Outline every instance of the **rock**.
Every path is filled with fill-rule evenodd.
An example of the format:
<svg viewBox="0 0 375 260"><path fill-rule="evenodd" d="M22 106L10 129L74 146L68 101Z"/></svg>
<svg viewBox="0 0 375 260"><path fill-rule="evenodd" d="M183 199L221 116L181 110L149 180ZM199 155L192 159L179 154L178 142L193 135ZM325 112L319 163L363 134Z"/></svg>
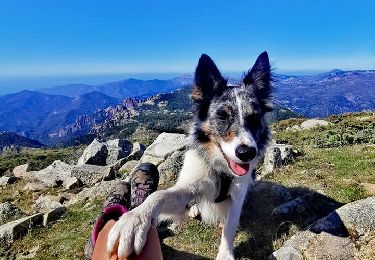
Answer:
<svg viewBox="0 0 375 260"><path fill-rule="evenodd" d="M123 165L127 162L127 158L123 158L119 160L113 164L111 166L116 173L119 172L119 171Z"/></svg>
<svg viewBox="0 0 375 260"><path fill-rule="evenodd" d="M273 253L271 258L282 259L293 259L289 257L295 256L295 250L303 254L305 259L353 259L361 255L368 256L373 254L366 251L373 247L369 242L375 234L375 197L370 197L365 199L353 202L345 205L337 209L315 223L308 230L299 232L291 237L281 248ZM366 237L370 239L369 241L363 243ZM281 254L285 258L279 258ZM362 243L362 246L355 246ZM345 236L349 234L350 237ZM288 249L293 248L293 250Z"/></svg>
<svg viewBox="0 0 375 260"><path fill-rule="evenodd" d="M89 200L93 200L97 198L103 198L107 196L110 191L114 189L117 182L122 181L120 180L113 180L111 181L105 181L97 183L92 187L89 188L85 188L80 192L73 197L72 196L71 200L66 204L69 205L75 204L79 202L83 202Z"/></svg>
<svg viewBox="0 0 375 260"><path fill-rule="evenodd" d="M14 176L9 176L11 177L6 176L2 176L1 178L0 176L0 186L6 186L6 185L15 183L17 180L18 179Z"/></svg>
<svg viewBox="0 0 375 260"><path fill-rule="evenodd" d="M159 164L163 161L174 152L177 151L181 151L185 149L187 145L187 140L186 135L182 134L168 133L161 133L157 138L145 151L144 154L145 155L149 157L153 157L161 160ZM145 162L142 156L141 162Z"/></svg>
<svg viewBox="0 0 375 260"><path fill-rule="evenodd" d="M62 186L64 182L65 181L72 176L71 175L72 166L63 162L59 160L55 160L51 165L46 168L39 171L32 172L28 172L30 178L37 181L42 182L45 186L50 187L55 187Z"/></svg>
<svg viewBox="0 0 375 260"><path fill-rule="evenodd" d="M16 259L16 260L25 259L36 259L36 255L40 248L40 245L38 245L21 253L17 254Z"/></svg>
<svg viewBox="0 0 375 260"><path fill-rule="evenodd" d="M93 165L85 164L86 165L81 165L73 166L71 175L76 178L80 180L83 184L84 185L88 186L92 186L97 183L103 181L111 180L115 178L115 172L112 167L104 166Z"/></svg>
<svg viewBox="0 0 375 260"><path fill-rule="evenodd" d="M131 153L127 158L129 160L140 160L140 159L143 155L146 148L144 145L139 143L140 142L135 142L133 145Z"/></svg>
<svg viewBox="0 0 375 260"><path fill-rule="evenodd" d="M27 191L40 191L46 189L46 187L40 182L30 182L26 184L22 190Z"/></svg>
<svg viewBox="0 0 375 260"><path fill-rule="evenodd" d="M35 203L32 207L33 209L36 213L46 213L57 208L59 208L63 206L60 202L60 198L59 196L55 196L47 195L45 196L41 196L37 199Z"/></svg>
<svg viewBox="0 0 375 260"><path fill-rule="evenodd" d="M328 121L317 119L309 119L301 123L300 128L303 130L309 129L320 126L328 126L330 123Z"/></svg>
<svg viewBox="0 0 375 260"><path fill-rule="evenodd" d="M6 247L11 245L15 240L20 238L27 234L27 233L30 229L39 225L42 225L43 221L43 214L39 213L34 215L26 217L10 222L9 222L4 225L0 226L0 247Z"/></svg>
<svg viewBox="0 0 375 260"><path fill-rule="evenodd" d="M18 219L27 215L27 214L21 211L17 206L12 203L8 202L5 202L0 204L0 225L2 225L8 222Z"/></svg>
<svg viewBox="0 0 375 260"><path fill-rule="evenodd" d="M366 193L370 196L375 196L375 184L369 183L362 183L360 184Z"/></svg>
<svg viewBox="0 0 375 260"><path fill-rule="evenodd" d="M139 161L135 160L129 160L131 161L127 161L119 170L120 175L124 176L130 174L137 165L138 165Z"/></svg>
<svg viewBox="0 0 375 260"><path fill-rule="evenodd" d="M270 144L267 148L265 153L263 167L262 173L267 174L273 171L277 168L283 165L287 164L287 163L292 157L292 147L291 145L283 144Z"/></svg>
<svg viewBox="0 0 375 260"><path fill-rule="evenodd" d="M339 260L349 259L353 259L357 251L355 245L348 237L344 237L334 236L326 232L322 232L321 234L316 235L315 239L310 244L308 248L304 253L305 259L330 259L335 260L335 259Z"/></svg>
<svg viewBox="0 0 375 260"><path fill-rule="evenodd" d="M106 161L108 154L107 145L105 142L101 142L96 139L94 139L92 143L88 146L86 148L83 152L82 156L79 159L77 164L80 165L86 164L97 165L102 165L102 166L106 165Z"/></svg>
<svg viewBox="0 0 375 260"><path fill-rule="evenodd" d="M64 188L67 189L73 190L74 189L79 188L82 184L82 182L78 179L75 177L71 177L67 178L64 182Z"/></svg>
<svg viewBox="0 0 375 260"><path fill-rule="evenodd" d="M285 260L303 260L304 258L301 252L292 247L289 247L285 246L274 252L270 258L270 259Z"/></svg>
<svg viewBox="0 0 375 260"><path fill-rule="evenodd" d="M132 147L133 147L132 143L127 140L123 139L115 139L113 140L108 140L106 143L107 148L108 152L108 155L106 159L106 165L111 165L115 163L120 159L124 158L130 155L132 151Z"/></svg>
<svg viewBox="0 0 375 260"><path fill-rule="evenodd" d="M62 215L66 212L67 208L65 206L61 206L44 213L43 218L43 226L46 226L51 223L61 218Z"/></svg>
<svg viewBox="0 0 375 260"><path fill-rule="evenodd" d="M177 180L178 175L182 167L183 163L183 161L184 151L176 151L170 155L167 159L158 166L158 168L160 175L160 179L159 183L162 184L170 183Z"/></svg>
<svg viewBox="0 0 375 260"><path fill-rule="evenodd" d="M24 165L20 165L14 168L13 171L14 176L18 178L23 178L27 177L28 174L27 174L29 166L29 164L22 164Z"/></svg>

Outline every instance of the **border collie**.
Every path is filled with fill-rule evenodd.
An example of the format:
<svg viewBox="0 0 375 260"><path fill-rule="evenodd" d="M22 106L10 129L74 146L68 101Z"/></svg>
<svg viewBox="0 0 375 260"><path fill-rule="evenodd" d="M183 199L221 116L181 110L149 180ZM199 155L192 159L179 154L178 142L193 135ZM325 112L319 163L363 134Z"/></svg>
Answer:
<svg viewBox="0 0 375 260"><path fill-rule="evenodd" d="M120 258L128 257L133 251L138 254L142 249L146 241L148 231L152 223L156 223L160 214L174 217L200 214L203 221L210 223L223 223L222 236L217 259L234 259L233 250L233 244L240 218L242 206L249 187L253 183L257 163L264 152L269 140L270 132L266 117L267 112L272 111L271 92L271 74L269 60L267 52L263 52L258 57L253 67L245 74L241 83L236 86L229 85L226 79L224 79L215 64L209 56L204 54L200 57L195 73L194 86L191 96L193 101L195 118L189 141L189 147L186 152L183 166L176 184L171 188L154 192L140 206L125 214L116 222L109 234L107 246L109 252L116 252Z"/></svg>

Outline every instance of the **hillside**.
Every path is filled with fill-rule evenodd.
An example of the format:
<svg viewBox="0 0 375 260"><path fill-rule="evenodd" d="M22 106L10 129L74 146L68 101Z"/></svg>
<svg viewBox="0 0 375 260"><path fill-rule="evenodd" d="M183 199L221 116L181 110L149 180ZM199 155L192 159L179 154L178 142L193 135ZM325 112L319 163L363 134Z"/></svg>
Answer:
<svg viewBox="0 0 375 260"><path fill-rule="evenodd" d="M324 117L335 114L339 114L347 112L356 112L366 110L375 110L375 70L363 71L349 71L333 70L333 71L313 76L294 76L276 75L275 80L276 92L274 96L277 104L308 117Z"/></svg>
<svg viewBox="0 0 375 260"><path fill-rule="evenodd" d="M18 151L22 149L33 148L40 148L46 146L41 143L35 140L30 139L26 137L18 135L14 133L8 132L2 132L4 133L0 133L0 154L7 151L12 152Z"/></svg>
<svg viewBox="0 0 375 260"><path fill-rule="evenodd" d="M89 134L93 136L112 137L132 138L133 134L138 135L141 129L146 133L141 136L146 137L147 133L158 134L162 132L171 132L188 133L192 116L191 109L192 104L189 96L191 92L191 86L187 86L170 93L159 94L143 100L133 99L126 99L122 104L97 111L91 115L78 117L75 123L69 125L49 135L54 142L60 142L73 137L73 140L67 143L79 144L78 140L74 141L75 138ZM293 117L299 117L299 115L287 109L276 107L270 116L272 122ZM90 139L84 139L85 141Z"/></svg>
<svg viewBox="0 0 375 260"><path fill-rule="evenodd" d="M332 116L324 119L329 125L303 129L295 127L307 121L303 118L283 120L273 124L275 141L292 144L293 156L273 171L256 182L244 207L240 226L235 239L235 257L241 259L265 259L278 249L285 249L283 245L295 234L300 234L300 242L305 241L307 259L313 259L317 255L342 254L346 253L344 258L328 258L332 259L371 259L375 248L373 243L375 236L373 225L363 225L358 229L360 221L371 222L373 213L366 201L374 201L375 192L374 188L375 182L374 168L375 156L375 112L354 113ZM8 247L0 247L0 258L11 259L21 256L33 257L37 259L84 259L83 247L91 231L93 221L100 213L103 200L115 181L102 181L92 186L87 186L83 189L66 189L62 187L45 187L41 190L36 191L25 189L29 184L22 178L1 188L0 204L6 201L14 203L22 212L31 213L35 207L30 206L37 203L41 197L63 203L66 210L57 220L50 223L45 227L34 227L22 238L14 242ZM195 219L189 219L180 226L172 231L163 226L158 228L164 259L211 259L215 258L220 240L220 227L205 225ZM318 223L325 223L325 229L335 227L335 223L324 220L333 210L346 208L347 212L340 223L341 234L313 231ZM70 148L66 150L44 151L44 158L38 150L39 157L32 156L32 151L23 160L30 158L29 163L48 161L51 165L52 158L67 159L77 152ZM168 171L161 171L163 183L162 188L172 185L175 177L167 176ZM353 216L357 222L344 232L342 228ZM10 158L0 157L1 165ZM33 171L47 166L35 165ZM357 230L367 233L358 237ZM289 251L283 253L297 252L302 249ZM74 165L77 159L68 161ZM260 164L258 173L263 170ZM302 237L308 231L308 237ZM346 211L341 210L340 216ZM178 165L178 161L171 164Z"/></svg>
<svg viewBox="0 0 375 260"><path fill-rule="evenodd" d="M98 109L117 104L119 101L100 92L91 92L83 95L77 98L73 98L65 96L55 95L50 95L38 92L28 91L23 91L0 97L0 131L8 131L18 133L27 137L48 143L48 132L53 131L73 122L77 117L83 114L90 114Z"/></svg>

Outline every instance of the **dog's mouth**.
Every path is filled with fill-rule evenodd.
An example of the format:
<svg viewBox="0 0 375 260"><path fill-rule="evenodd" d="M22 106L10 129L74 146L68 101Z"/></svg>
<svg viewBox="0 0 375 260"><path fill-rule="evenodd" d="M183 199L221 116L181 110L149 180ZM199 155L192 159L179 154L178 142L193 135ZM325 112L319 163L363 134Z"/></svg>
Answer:
<svg viewBox="0 0 375 260"><path fill-rule="evenodd" d="M230 159L225 157L228 163L229 168L230 168L235 175L239 176L243 176L247 174L249 170L250 166L250 164L248 163L241 164L237 163Z"/></svg>

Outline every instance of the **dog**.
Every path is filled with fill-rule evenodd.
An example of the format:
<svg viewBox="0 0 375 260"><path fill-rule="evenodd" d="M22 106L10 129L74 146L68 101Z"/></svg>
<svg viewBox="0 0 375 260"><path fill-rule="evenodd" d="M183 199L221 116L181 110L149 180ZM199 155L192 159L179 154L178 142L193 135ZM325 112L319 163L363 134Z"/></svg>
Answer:
<svg viewBox="0 0 375 260"><path fill-rule="evenodd" d="M267 52L263 52L258 57L253 67L245 73L242 82L236 86L229 85L227 80L223 78L216 65L208 55L204 54L200 57L195 73L193 89L191 95L195 117L191 133L189 137L189 146L185 154L184 163L177 181L173 187L165 190L159 190L150 195L140 206L125 214L118 220L109 233L107 244L108 252L116 252L121 259L130 255L133 251L137 254L141 251L146 242L148 230L157 220L160 215L172 217L186 216L188 210L192 216L200 213L202 220L208 223L223 223L222 234L217 259L234 259L233 250L233 245L240 218L242 206L248 190L255 178L255 168L269 141L270 131L266 114L272 110L272 103L271 99L272 89L271 69Z"/></svg>

